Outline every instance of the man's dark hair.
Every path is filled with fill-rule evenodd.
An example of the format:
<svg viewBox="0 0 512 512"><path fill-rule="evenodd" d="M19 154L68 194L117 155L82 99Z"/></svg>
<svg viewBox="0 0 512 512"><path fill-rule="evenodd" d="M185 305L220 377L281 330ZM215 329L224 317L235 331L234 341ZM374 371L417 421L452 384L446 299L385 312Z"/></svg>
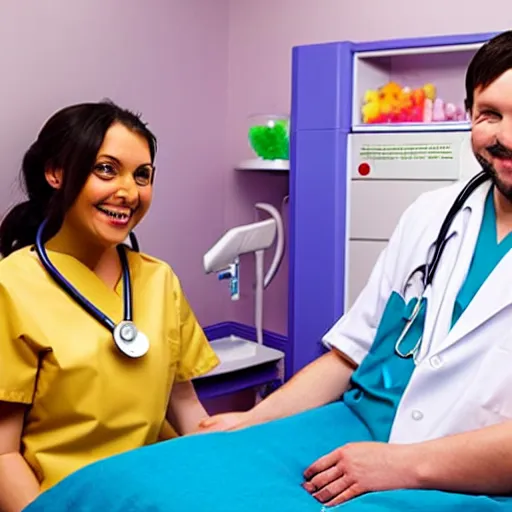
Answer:
<svg viewBox="0 0 512 512"><path fill-rule="evenodd" d="M465 82L466 95L465 106L468 111L471 111L474 101L474 90L480 87L485 88L505 72L512 68L512 31L506 31L492 38L481 47L474 56L469 65L467 70Z"/></svg>

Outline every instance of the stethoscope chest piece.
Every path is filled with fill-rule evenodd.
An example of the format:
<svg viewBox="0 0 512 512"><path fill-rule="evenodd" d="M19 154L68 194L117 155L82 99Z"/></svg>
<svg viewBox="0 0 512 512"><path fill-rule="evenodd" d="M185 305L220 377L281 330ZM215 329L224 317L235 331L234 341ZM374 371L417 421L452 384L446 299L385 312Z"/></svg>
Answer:
<svg viewBox="0 0 512 512"><path fill-rule="evenodd" d="M136 326L130 321L122 321L114 327L113 336L116 345L121 352L131 358L138 358L143 356L149 351L149 341L145 334L137 330Z"/></svg>

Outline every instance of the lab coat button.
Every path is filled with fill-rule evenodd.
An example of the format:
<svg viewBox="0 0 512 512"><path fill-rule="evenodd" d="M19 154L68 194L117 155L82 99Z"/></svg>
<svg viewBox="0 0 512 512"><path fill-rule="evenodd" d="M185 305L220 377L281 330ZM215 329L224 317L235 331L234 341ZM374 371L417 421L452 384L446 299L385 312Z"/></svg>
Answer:
<svg viewBox="0 0 512 512"><path fill-rule="evenodd" d="M434 356L430 358L430 360L431 366L435 369L439 369L442 365L442 359L438 356Z"/></svg>
<svg viewBox="0 0 512 512"><path fill-rule="evenodd" d="M423 414L421 411L417 410L413 410L412 413L412 418L417 421L423 419Z"/></svg>

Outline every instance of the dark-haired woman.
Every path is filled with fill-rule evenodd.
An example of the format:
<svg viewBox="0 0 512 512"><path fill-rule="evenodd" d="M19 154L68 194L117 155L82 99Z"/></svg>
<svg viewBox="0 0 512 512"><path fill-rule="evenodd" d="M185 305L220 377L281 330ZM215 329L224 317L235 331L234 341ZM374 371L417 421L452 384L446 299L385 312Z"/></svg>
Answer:
<svg viewBox="0 0 512 512"><path fill-rule="evenodd" d="M19 511L42 492L88 463L156 442L167 420L178 434L192 433L206 413L190 380L214 368L219 363L187 302L176 275L166 263L126 247L124 242L147 212L152 201L156 139L137 116L108 102L75 105L57 112L47 122L23 159L22 174L28 199L11 210L0 225L0 251L4 258L0 263L0 510ZM50 275L48 261L62 277L116 326L117 332L84 308ZM126 318L127 298L123 295L130 284L132 318Z"/></svg>

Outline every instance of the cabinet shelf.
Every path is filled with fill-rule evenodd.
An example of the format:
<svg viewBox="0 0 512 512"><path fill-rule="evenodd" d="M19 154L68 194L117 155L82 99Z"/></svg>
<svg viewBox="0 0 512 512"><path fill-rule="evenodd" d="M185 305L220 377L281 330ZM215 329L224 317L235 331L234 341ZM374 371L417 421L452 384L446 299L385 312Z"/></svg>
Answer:
<svg viewBox="0 0 512 512"><path fill-rule="evenodd" d="M353 56L352 132L411 132L469 130L470 124L464 109L465 86L465 75L468 64L483 43L460 44L364 51L356 51ZM426 96L436 100L434 122L422 122ZM365 95L368 102L365 107L366 113L374 122L367 122L363 120L362 110L365 103Z"/></svg>
<svg viewBox="0 0 512 512"><path fill-rule="evenodd" d="M358 124L352 127L352 131L356 133L373 132L420 132L443 131L469 131L471 127L470 123L468 121L441 122L421 123L402 123L372 124Z"/></svg>

